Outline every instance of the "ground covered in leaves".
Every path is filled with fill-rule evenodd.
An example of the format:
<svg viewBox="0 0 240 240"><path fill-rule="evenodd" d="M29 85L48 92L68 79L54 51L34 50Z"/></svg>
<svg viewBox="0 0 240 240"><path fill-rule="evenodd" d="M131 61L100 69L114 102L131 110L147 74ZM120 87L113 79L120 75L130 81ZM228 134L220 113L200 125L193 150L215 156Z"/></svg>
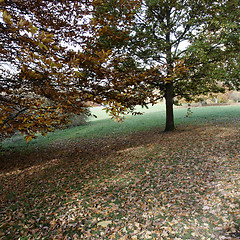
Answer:
<svg viewBox="0 0 240 240"><path fill-rule="evenodd" d="M185 126L173 133L160 133L156 131L149 131L99 139L92 139L57 143L44 150L40 149L27 153L21 152L15 153L7 152L2 155L4 159L1 163L0 186L1 196L0 239L160 239L240 239L240 147L240 124L238 120L233 122L198 126Z"/></svg>

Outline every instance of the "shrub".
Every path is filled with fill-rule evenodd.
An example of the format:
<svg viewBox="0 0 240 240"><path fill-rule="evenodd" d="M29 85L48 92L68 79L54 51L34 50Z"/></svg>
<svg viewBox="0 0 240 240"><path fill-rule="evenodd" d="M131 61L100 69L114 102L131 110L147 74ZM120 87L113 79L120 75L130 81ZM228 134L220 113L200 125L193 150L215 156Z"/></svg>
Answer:
<svg viewBox="0 0 240 240"><path fill-rule="evenodd" d="M88 118L90 115L90 111L91 110L87 109L84 111L86 112L78 115L76 114L71 114L70 121L70 122L66 127L68 128L84 125L88 122Z"/></svg>

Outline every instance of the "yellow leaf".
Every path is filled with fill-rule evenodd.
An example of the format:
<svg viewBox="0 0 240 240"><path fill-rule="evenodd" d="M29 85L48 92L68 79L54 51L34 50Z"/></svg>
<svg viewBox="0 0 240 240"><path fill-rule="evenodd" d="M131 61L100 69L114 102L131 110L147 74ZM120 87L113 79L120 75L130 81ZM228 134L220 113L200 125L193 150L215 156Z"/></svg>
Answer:
<svg viewBox="0 0 240 240"><path fill-rule="evenodd" d="M47 43L54 42L54 40L50 38L46 38L42 40L43 43Z"/></svg>
<svg viewBox="0 0 240 240"><path fill-rule="evenodd" d="M38 30L38 28L36 27L32 27L31 26L30 31L32 34L37 32Z"/></svg>
<svg viewBox="0 0 240 240"><path fill-rule="evenodd" d="M47 46L43 44L43 46L45 49L45 50L49 51L48 50Z"/></svg>
<svg viewBox="0 0 240 240"><path fill-rule="evenodd" d="M112 224L112 221L103 221L101 222L100 222L96 225L99 226L106 228L108 225Z"/></svg>
<svg viewBox="0 0 240 240"><path fill-rule="evenodd" d="M77 77L84 77L84 74L82 72L76 71L75 73Z"/></svg>
<svg viewBox="0 0 240 240"><path fill-rule="evenodd" d="M52 33L48 33L50 34L46 34L46 38L53 38L54 36L54 34Z"/></svg>
<svg viewBox="0 0 240 240"><path fill-rule="evenodd" d="M40 42L39 41L39 45L40 49L45 48L43 49L48 50L47 46Z"/></svg>
<svg viewBox="0 0 240 240"><path fill-rule="evenodd" d="M53 62L51 62L51 67L55 67L57 65Z"/></svg>
<svg viewBox="0 0 240 240"><path fill-rule="evenodd" d="M4 22L11 24L12 23L11 20L11 15L8 14L7 11L4 11L3 14L3 18Z"/></svg>
<svg viewBox="0 0 240 240"><path fill-rule="evenodd" d="M21 19L18 23L18 27L23 27L24 23L24 21L21 17Z"/></svg>
<svg viewBox="0 0 240 240"><path fill-rule="evenodd" d="M40 49L42 49L43 45L40 41L39 44Z"/></svg>
<svg viewBox="0 0 240 240"><path fill-rule="evenodd" d="M32 136L25 136L25 139L26 143L27 143L32 140Z"/></svg>
<svg viewBox="0 0 240 240"><path fill-rule="evenodd" d="M29 119L28 118L24 118L23 122L27 122Z"/></svg>

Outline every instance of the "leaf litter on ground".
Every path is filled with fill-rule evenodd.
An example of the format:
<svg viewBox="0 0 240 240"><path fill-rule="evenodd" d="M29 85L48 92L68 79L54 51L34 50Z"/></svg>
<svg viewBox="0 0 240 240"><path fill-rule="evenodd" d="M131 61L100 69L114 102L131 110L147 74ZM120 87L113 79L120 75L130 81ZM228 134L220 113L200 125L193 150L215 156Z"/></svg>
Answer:
<svg viewBox="0 0 240 240"><path fill-rule="evenodd" d="M31 154L18 153L18 156L7 152L6 159L12 160L12 156L20 158L15 159L18 163L13 170L8 163L0 175L1 187L0 239L177 239L240 239L240 175L239 168L240 152L239 148L240 138L239 132L240 128L239 122L232 122L215 125L190 126L172 133L160 133L156 131L149 131L99 139L82 140L51 146L45 153ZM30 158L37 164L27 165ZM45 162L40 161L47 155ZM25 158L22 167L20 161Z"/></svg>

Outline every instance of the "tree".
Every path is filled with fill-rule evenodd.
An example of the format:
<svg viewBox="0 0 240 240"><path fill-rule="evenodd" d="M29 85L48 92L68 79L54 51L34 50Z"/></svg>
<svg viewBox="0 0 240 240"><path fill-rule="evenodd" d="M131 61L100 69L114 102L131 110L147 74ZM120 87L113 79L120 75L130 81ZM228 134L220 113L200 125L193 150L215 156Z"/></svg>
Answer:
<svg viewBox="0 0 240 240"><path fill-rule="evenodd" d="M79 78L81 82L84 78L92 90L88 93L95 96L94 102L106 104L106 111L116 120L121 120L120 115L121 113L132 112L135 105L144 104L144 100L151 94L151 91L146 83L155 75L155 68L150 68L143 72L136 61L130 56L123 52L129 40L130 31L133 23L134 15L139 6L139 0L134 0L130 1L124 0L119 0L107 1L97 0L92 3L91 21L88 30L91 36L90 41L87 42L84 54L88 57L88 68L83 68L80 64L78 67L82 74ZM104 57L95 61L89 62L89 58L95 57L101 53ZM76 57L81 58L81 54Z"/></svg>
<svg viewBox="0 0 240 240"><path fill-rule="evenodd" d="M192 100L194 96L205 93L221 91L222 87L219 84L219 76L224 76L219 64L224 66L232 80L223 83L236 86L237 81L233 81L237 75L239 42L236 38L240 35L238 25L230 24L231 19L239 21L234 14L226 14L223 26L220 20L222 14L229 13L232 6L238 8L237 1L223 1L213 2L204 0L144 0L84 0L80 1L74 0L33 0L29 1L23 0L16 1L0 0L1 6L0 23L1 27L0 36L0 82L0 131L6 135L19 131L26 136L26 140L33 138L37 132L44 134L54 128L60 127L68 121L70 113L84 113L88 102L102 103L107 104L106 110L119 120L120 113L134 112L134 106L139 105L146 106L148 102L153 104L163 96L166 100L166 131L174 130L173 106L175 99L184 97L188 100ZM180 48L183 42L188 42L192 45L187 49ZM226 47L223 53L232 58L221 57L223 51L222 47ZM217 78L213 77L213 71L218 71ZM233 29L238 29L238 36L234 33ZM218 38L212 33L220 33ZM207 38L208 44L203 41Z"/></svg>
<svg viewBox="0 0 240 240"><path fill-rule="evenodd" d="M119 94L125 85L118 79L124 79L126 83L142 78L142 72L114 71L117 66L123 64L122 69L130 69L121 58L111 58L113 48L126 38L126 34L115 30L111 32L109 28L99 28L91 18L94 6L98 5L99 1L84 0L80 1L74 0L67 0L61 1L51 0L47 1L37 0L26 1L26 0L15 1L1 0L1 7L0 58L1 62L0 77L1 84L0 91L0 129L5 137L17 131L26 135L26 141L30 140L39 132L43 135L55 128L61 128L69 119L73 113L87 113L88 102L101 103L107 102L116 116L120 108L122 112L126 107L122 107L119 100L126 97ZM114 26L126 25L130 24L135 3L123 4L123 10ZM102 37L106 31L111 35L112 45L107 47L96 43L95 38L96 34L101 32ZM138 98L132 97L132 101L129 107L140 102L140 94ZM111 83L106 83L106 79L112 79ZM119 107L114 107L117 100Z"/></svg>
<svg viewBox="0 0 240 240"><path fill-rule="evenodd" d="M2 137L6 137L17 131L26 135L26 141L31 140L38 131L43 135L55 128L60 128L69 121L70 113L85 113L86 107L86 101L94 101L94 94L89 94L92 85L83 78L83 69L89 69L96 62L100 62L105 56L104 52L94 52L94 56L80 52L84 49L89 38L86 33L88 29L88 16L91 12L90 5L90 1L85 1L67 0L61 1L51 0L47 1L37 0L28 1L24 0L15 1L1 0L0 26L1 24L0 37L0 128ZM79 49L78 58L76 58L77 51L76 46ZM76 67L76 63L81 68L80 72Z"/></svg>
<svg viewBox="0 0 240 240"><path fill-rule="evenodd" d="M119 13L123 12L121 4L126 1L110 0L96 6L94 22L99 24L98 29L116 28L127 35L126 40L119 45L115 44L111 56L112 59L119 58L128 65L127 71L142 72L144 78L134 81L128 96L134 96L147 90L147 95L142 94L141 103L143 106L148 102L154 103L160 98L166 98L166 124L165 131L170 131L174 130L173 105L177 99L184 98L189 101L193 100L196 96L213 92L223 91L223 86L219 82L223 77L229 74L228 68L232 67L231 70L236 72L236 66L239 62L239 58L234 60L227 64L232 51L231 47L227 47L227 50L223 52L222 47L228 44L233 40L226 38L231 20L228 14L233 6L239 11L239 7L236 1L168 0L146 0L140 1L135 9L133 23L134 24L120 27L113 26L115 12ZM113 44L108 30L103 33L98 33L97 41L106 47ZM213 42L212 37L220 28L222 33L219 37L218 41ZM224 13L225 19L224 21L225 27L223 31L220 20ZM121 104L128 107L127 97ZM102 21L102 19L107 19L107 15L111 16L111 21ZM183 47L184 43L192 44L189 48ZM225 79L224 85L230 84L230 79ZM234 37L235 45L239 45L239 42ZM150 69L151 75L147 76L146 72ZM205 41L200 41L200 35ZM233 13L231 17L237 18ZM236 73L231 76L236 78ZM224 52L225 58L221 57ZM221 65L226 67L222 70ZM128 64L131 58L131 65ZM212 74L218 71L217 75ZM209 42L206 46L204 42ZM119 15L115 15L117 19ZM110 83L112 79L108 79ZM120 94L124 95L124 91ZM237 82L235 79L235 86Z"/></svg>
<svg viewBox="0 0 240 240"><path fill-rule="evenodd" d="M240 86L239 76L240 66L239 67L240 59L239 55L240 47L240 41L239 43L240 33L239 23L240 11L238 1L232 0L234 1L227 1L218 8L218 11L214 19L211 19L203 32L191 40L191 44L186 55L185 61L192 65L192 70L194 70L194 75L196 76L203 72L205 77L222 85L223 88L227 87L230 90L239 90Z"/></svg>

